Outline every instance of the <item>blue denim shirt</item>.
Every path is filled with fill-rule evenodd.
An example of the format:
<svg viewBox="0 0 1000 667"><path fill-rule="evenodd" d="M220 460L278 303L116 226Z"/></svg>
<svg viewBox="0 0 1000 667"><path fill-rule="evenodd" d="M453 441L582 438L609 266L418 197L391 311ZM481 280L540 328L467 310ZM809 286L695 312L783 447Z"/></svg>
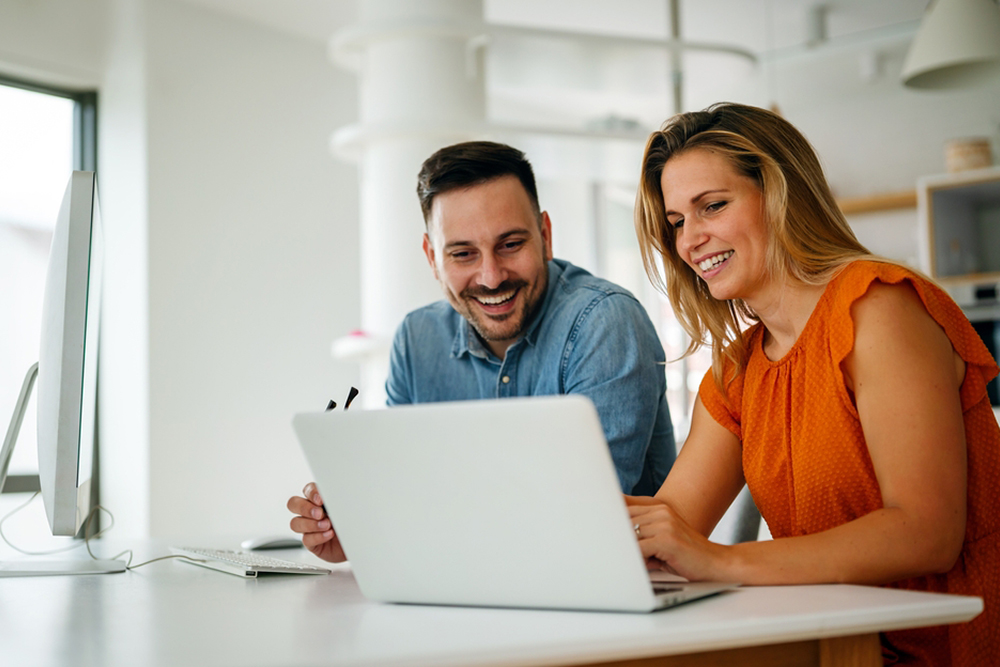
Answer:
<svg viewBox="0 0 1000 667"><path fill-rule="evenodd" d="M503 361L491 353L465 319L443 300L411 312L397 330L391 352L389 377L386 386L389 405L445 401L575 393L588 396L596 406L624 493L652 495L659 489L676 456L673 430L665 395L664 352L648 315L631 293L560 259L548 263L549 283L542 307L528 327L524 336L509 347Z"/></svg>

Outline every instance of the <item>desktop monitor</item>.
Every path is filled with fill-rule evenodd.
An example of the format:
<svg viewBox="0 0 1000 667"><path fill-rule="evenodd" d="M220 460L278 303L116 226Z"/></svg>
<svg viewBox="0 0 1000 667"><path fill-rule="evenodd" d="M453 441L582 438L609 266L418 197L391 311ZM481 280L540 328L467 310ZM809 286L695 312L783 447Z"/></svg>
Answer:
<svg viewBox="0 0 1000 667"><path fill-rule="evenodd" d="M39 362L28 371L0 457L0 485L1 489L29 396L37 373L37 444L40 485L49 526L53 535L75 536L91 512L91 487L94 453L98 348L103 256L103 241L95 176L94 172L76 171L71 175L54 228L44 295ZM33 569L31 560L0 563L0 575L121 571L125 565L119 561L82 560L39 562Z"/></svg>
<svg viewBox="0 0 1000 667"><path fill-rule="evenodd" d="M75 535L90 511L90 489L94 447L98 343L103 255L103 241L94 172L72 173L61 207L53 235L44 296L38 373L37 416L39 479L49 525L54 535Z"/></svg>

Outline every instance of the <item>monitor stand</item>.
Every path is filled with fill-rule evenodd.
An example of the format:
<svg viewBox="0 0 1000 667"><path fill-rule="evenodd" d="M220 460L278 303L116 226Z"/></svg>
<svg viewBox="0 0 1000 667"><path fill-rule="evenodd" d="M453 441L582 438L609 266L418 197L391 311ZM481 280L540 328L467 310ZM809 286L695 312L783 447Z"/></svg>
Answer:
<svg viewBox="0 0 1000 667"><path fill-rule="evenodd" d="M29 559L4 562L0 560L0 577L112 573L123 572L127 569L125 561L114 560L81 559L46 561ZM38 374L38 364L34 363L27 372L0 454L0 491L2 491L7 475L9 465L24 416L31 391Z"/></svg>
<svg viewBox="0 0 1000 667"><path fill-rule="evenodd" d="M32 389L38 374L38 363L36 362L29 369L25 377L3 445L0 451L0 490L1 492L7 477L8 469Z"/></svg>

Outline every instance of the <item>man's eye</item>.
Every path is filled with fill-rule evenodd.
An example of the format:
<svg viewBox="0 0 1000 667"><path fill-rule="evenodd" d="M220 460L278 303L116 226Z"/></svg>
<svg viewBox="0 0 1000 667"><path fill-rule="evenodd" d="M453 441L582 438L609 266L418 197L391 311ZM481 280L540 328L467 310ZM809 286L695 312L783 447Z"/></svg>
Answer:
<svg viewBox="0 0 1000 667"><path fill-rule="evenodd" d="M521 247L524 243L523 239L516 241L510 241L506 242L501 246L505 250L514 250Z"/></svg>
<svg viewBox="0 0 1000 667"><path fill-rule="evenodd" d="M452 252L451 255L452 259L459 260L463 260L467 259L471 256L471 252L465 251L460 251L456 252Z"/></svg>

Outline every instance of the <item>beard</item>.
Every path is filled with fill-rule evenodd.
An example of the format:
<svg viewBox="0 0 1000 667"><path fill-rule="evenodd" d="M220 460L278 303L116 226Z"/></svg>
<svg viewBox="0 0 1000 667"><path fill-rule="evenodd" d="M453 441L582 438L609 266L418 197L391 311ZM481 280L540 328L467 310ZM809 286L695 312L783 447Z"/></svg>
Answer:
<svg viewBox="0 0 1000 667"><path fill-rule="evenodd" d="M512 340L520 337L539 310L547 290L548 280L548 271L543 271L540 279L528 293L532 286L524 280L504 281L496 289L476 288L469 288L460 292L458 301L461 305L459 311L472 326L482 340L487 342ZM493 297L512 291L516 292L512 298L522 297L521 302L515 310L498 316L492 316L482 312L477 305L469 303L479 297Z"/></svg>

